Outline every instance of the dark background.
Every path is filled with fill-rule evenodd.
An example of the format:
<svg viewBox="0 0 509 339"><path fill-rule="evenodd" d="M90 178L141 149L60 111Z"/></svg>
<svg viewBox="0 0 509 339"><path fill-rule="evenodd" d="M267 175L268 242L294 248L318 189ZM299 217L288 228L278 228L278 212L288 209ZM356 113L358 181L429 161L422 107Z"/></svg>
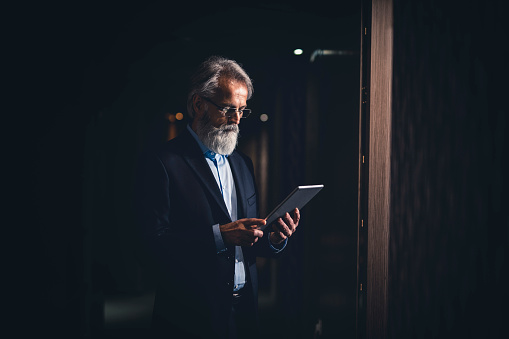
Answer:
<svg viewBox="0 0 509 339"><path fill-rule="evenodd" d="M249 104L255 114L241 124L242 136L238 147L253 157L263 196L262 213L266 213L297 185L322 183L327 187L303 213L301 227L281 260L260 260L262 331L269 337L312 337L317 322L321 319L325 335L333 336L342 333L352 338L355 332L356 228L360 3L330 4L323 2L304 4L283 2L255 4L191 2L176 5L163 2L125 3L117 5L89 2L30 4L5 10L11 20L9 64L13 87L19 90L13 116L21 121L21 131L10 139L19 168L15 169L14 198L20 208L12 211L16 220L22 219L22 251L17 251L13 280L16 290L12 315L21 322L17 329L26 334L47 333L54 337L129 338L145 337L149 323L153 281L140 262L132 206L132 187L137 156L143 148L165 140L185 127L188 118L170 124L168 114L185 113L187 79L196 66L208 56L217 54L238 60L254 80L255 94ZM316 48L349 51L347 56L318 56L312 64L309 57ZM293 56L294 48L303 48L304 55ZM258 117L265 112L270 119L263 124Z"/></svg>
<svg viewBox="0 0 509 339"><path fill-rule="evenodd" d="M269 144L266 189L268 210L297 183L324 183L327 187L308 208L288 253L275 264L261 262L263 296L271 296L272 277L277 277L277 299L263 304L261 316L292 337L294 330L310 339L317 321L323 320L323 337L355 336L355 297L357 206L358 57L322 58L309 64L310 51L319 48L357 51L359 46L359 5L315 1L307 4L224 5L188 3L174 5L158 3L107 5L103 3L28 3L4 7L5 107L3 130L5 155L12 159L4 165L7 201L5 224L7 252L5 298L10 301L7 320L21 336L43 334L64 338L143 337L145 313L119 316L114 325L105 321L105 305L122 305L130 311L135 300L146 306L151 285L138 264L130 206L130 188L136 156L143 146L166 139L168 128L153 129L169 113L184 110L185 79L198 62L214 52L238 59L254 78L255 94L250 104L256 112L270 115L266 124L254 119L244 122L240 147L256 158L258 175L263 168L262 139ZM388 335L395 338L505 337L507 313L509 221L507 215L507 55L504 1L394 1L394 26L389 275L388 288ZM303 48L306 54L300 58L292 55L293 48ZM331 198L332 191L344 192L344 196ZM274 333L275 326L265 326L262 331ZM244 14L225 21L224 15ZM233 29L236 23L249 32Z"/></svg>

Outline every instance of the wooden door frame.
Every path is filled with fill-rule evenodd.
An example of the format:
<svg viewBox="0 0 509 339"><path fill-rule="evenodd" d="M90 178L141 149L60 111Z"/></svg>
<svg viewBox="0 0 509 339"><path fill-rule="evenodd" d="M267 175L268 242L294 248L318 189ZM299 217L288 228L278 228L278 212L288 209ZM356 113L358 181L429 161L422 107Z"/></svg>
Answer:
<svg viewBox="0 0 509 339"><path fill-rule="evenodd" d="M357 278L358 282L357 297L357 338L387 338L389 234L390 208L390 161L392 112L391 108L392 98L393 6L393 0L362 0L361 39L361 77L359 149L359 176L358 251Z"/></svg>

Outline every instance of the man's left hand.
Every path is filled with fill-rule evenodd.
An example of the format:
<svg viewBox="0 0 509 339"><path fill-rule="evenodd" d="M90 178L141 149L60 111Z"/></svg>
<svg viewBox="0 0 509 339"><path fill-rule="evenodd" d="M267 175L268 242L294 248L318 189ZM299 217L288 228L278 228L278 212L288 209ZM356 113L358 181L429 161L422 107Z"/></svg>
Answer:
<svg viewBox="0 0 509 339"><path fill-rule="evenodd" d="M282 218L278 218L272 225L273 232L270 235L270 241L274 244L279 244L292 235L296 230L298 226L300 218L300 212L296 207L293 212L293 217L288 212Z"/></svg>

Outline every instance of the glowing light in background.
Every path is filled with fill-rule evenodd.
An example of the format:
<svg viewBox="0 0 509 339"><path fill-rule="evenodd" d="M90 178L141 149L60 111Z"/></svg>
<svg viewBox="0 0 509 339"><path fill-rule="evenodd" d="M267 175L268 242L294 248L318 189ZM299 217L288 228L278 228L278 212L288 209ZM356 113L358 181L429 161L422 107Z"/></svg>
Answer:
<svg viewBox="0 0 509 339"><path fill-rule="evenodd" d="M183 114L179 112L180 113L177 113L175 117L176 117L176 119L180 121L181 120L185 117L184 116Z"/></svg>
<svg viewBox="0 0 509 339"><path fill-rule="evenodd" d="M177 128L176 123L175 123L177 119L180 120L179 118L179 114L183 116L181 113L174 114L170 113L166 113L166 116L169 121L168 132L167 136L167 140L170 140L177 136Z"/></svg>
<svg viewBox="0 0 509 339"><path fill-rule="evenodd" d="M268 119L268 115L266 114L262 114L260 115L260 119L262 122L266 122Z"/></svg>
<svg viewBox="0 0 509 339"><path fill-rule="evenodd" d="M303 54L303 50L301 49L295 49L294 52L295 55L301 55Z"/></svg>

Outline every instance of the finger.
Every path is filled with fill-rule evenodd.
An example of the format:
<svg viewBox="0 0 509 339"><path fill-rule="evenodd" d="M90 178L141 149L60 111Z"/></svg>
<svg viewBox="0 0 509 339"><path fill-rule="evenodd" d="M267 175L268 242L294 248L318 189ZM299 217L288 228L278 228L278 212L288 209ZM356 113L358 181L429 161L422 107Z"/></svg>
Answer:
<svg viewBox="0 0 509 339"><path fill-rule="evenodd" d="M283 218L279 218L276 224L278 228L278 230L284 234L286 236L290 236L291 234L291 232L289 228L284 222L282 219Z"/></svg>
<svg viewBox="0 0 509 339"><path fill-rule="evenodd" d="M259 230L257 230L257 229L253 231L253 236L257 238L259 238L263 237L263 231Z"/></svg>
<svg viewBox="0 0 509 339"><path fill-rule="evenodd" d="M259 238L258 237L254 237L256 238L249 240L251 241L248 241L247 245L252 246L257 242Z"/></svg>
<svg viewBox="0 0 509 339"><path fill-rule="evenodd" d="M294 222L297 226L298 225L300 218L300 212L298 208L295 208L293 216Z"/></svg>
<svg viewBox="0 0 509 339"><path fill-rule="evenodd" d="M281 232L279 231L277 231L273 233L277 236L276 237L281 241L284 241L287 237Z"/></svg>
<svg viewBox="0 0 509 339"><path fill-rule="evenodd" d="M248 218L246 219L242 219L242 221L245 226L256 227L258 226L262 226L266 224L266 220L264 219L252 218Z"/></svg>
<svg viewBox="0 0 509 339"><path fill-rule="evenodd" d="M286 212L285 219L285 223L293 234L294 229L295 231L296 225L294 223L294 221L288 212L287 214Z"/></svg>
<svg viewBox="0 0 509 339"><path fill-rule="evenodd" d="M281 227L278 223L278 221L277 221L272 224L272 231L279 234L279 233L283 233L282 232L280 228Z"/></svg>
<svg viewBox="0 0 509 339"><path fill-rule="evenodd" d="M285 216L285 223L291 232L292 233L287 236L290 236L296 230L297 226L294 222L293 218L291 217L289 213L288 212Z"/></svg>

